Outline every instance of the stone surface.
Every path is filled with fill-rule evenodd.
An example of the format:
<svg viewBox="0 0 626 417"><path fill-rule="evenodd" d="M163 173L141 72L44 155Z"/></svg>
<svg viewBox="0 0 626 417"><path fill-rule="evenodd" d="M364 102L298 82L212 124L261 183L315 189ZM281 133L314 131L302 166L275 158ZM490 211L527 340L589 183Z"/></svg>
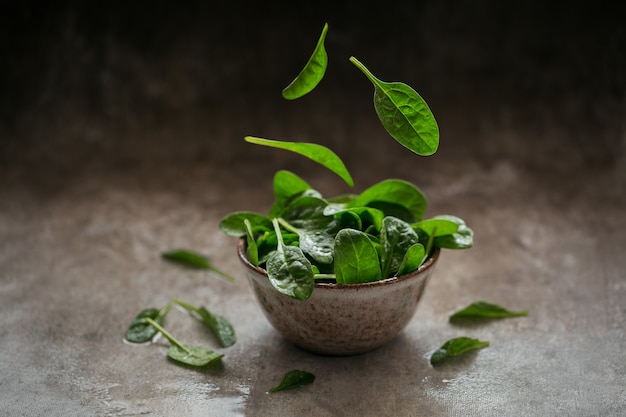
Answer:
<svg viewBox="0 0 626 417"><path fill-rule="evenodd" d="M1 6L0 143L0 416L233 415L486 416L517 415L620 416L626 411L626 330L626 257L626 115L624 6L532 1L506 7L498 2L395 2L387 12L362 2L312 4L295 9L240 3L216 7L199 1L178 5L149 2L98 5L69 1L46 4L26 1ZM370 353L348 357L325 357L307 353L282 340L264 318L238 264L234 241L217 230L218 219L235 210L269 210L273 172L290 168L326 194L349 192L339 179L296 156L243 143L242 137L249 134L287 140L308 140L326 144L343 157L360 190L383 178L400 177L417 183L430 199L428 214L451 213L464 218L476 233L475 248L461 252L445 251L416 313L406 330L389 344ZM125 345L122 333L141 308L164 305L172 296L200 304L230 319L238 333L238 344L221 350L198 323L176 309L169 314L166 326L184 342L210 346L225 354L223 368L196 372L167 362L165 340L146 346ZM416 88L431 105L441 128L441 147L433 158L416 157L389 139L375 118L368 81L346 60L354 54L383 80L403 80ZM330 24L327 47L332 62L326 77L314 94L286 104L279 94L307 58L324 21ZM463 328L448 323L448 314L480 298L529 313L528 317ZM208 254L217 266L238 276L234 285L208 273L178 268L159 259L160 252L182 247ZM447 339L464 335L491 341L491 346L441 367L431 368L427 357ZM313 386L268 395L267 391L290 369L305 369L317 375Z"/></svg>

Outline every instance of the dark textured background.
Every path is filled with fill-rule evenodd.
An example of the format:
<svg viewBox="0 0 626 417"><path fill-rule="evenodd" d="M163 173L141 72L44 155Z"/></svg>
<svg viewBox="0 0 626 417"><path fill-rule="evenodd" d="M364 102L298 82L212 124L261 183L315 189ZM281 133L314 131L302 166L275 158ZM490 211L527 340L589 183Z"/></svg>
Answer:
<svg viewBox="0 0 626 417"><path fill-rule="evenodd" d="M484 1L304 2L298 5L258 2L73 1L0 3L0 401L0 415L120 416L124 415L315 416L624 416L626 377L626 279L626 83L625 2ZM233 240L218 230L219 219L234 210L266 211L272 202L272 174L280 168L291 169L324 193L350 191L337 177L298 155L244 143L247 134L277 139L314 141L333 148L345 161L360 189L389 176L415 181L429 198L428 216L445 213L461 216L475 232L475 246L468 251L444 251L413 320L398 338L373 353L346 358L319 357L300 350L282 340L265 319L238 266ZM239 341L225 353L223 370L196 372L166 363L164 339L150 346L127 346L121 339L128 322L144 307L163 305L174 296L208 308L233 322ZM413 86L428 101L441 127L441 146L433 157L414 156L387 136L374 113L371 84L347 59L353 54L383 81L401 80ZM326 77L313 93L295 102L285 102L279 94L307 60L326 20L330 27L326 43L330 61ZM527 317L467 327L449 325L450 313L480 299L530 313ZM161 252L182 247L198 251L238 278L234 285L208 273L177 268L159 259ZM438 369L429 365L428 356L446 340L463 335L492 341L489 347ZM289 369L308 369L318 377L314 385L276 397L265 392ZM185 342L215 347L210 338L178 311L173 311L166 324Z"/></svg>
<svg viewBox="0 0 626 417"><path fill-rule="evenodd" d="M438 119L442 135L439 159L467 158L485 164L504 157L531 169L541 168L563 172L589 167L600 169L614 163L623 150L625 34L622 24L625 6L619 2L544 2L396 1L384 6L373 1L313 2L290 6L241 1L223 2L186 1L81 2L68 0L55 2L4 2L0 14L0 92L0 162L6 171L25 164L45 177L48 170L67 170L70 175L98 169L141 169L157 173L163 164L250 164L255 156L275 157L242 144L242 136L249 134L285 140L311 140L334 148L358 174L364 165L376 165L380 149L404 156L404 151L387 141L371 107L372 86L346 58L355 54L382 80L401 80L413 86L427 99ZM331 63L325 79L315 92L296 103L283 102L279 91L294 77L308 57L325 20L330 24L327 46ZM484 141L486 131L513 124L519 127L520 137ZM561 131L558 137L546 133L556 123ZM384 169L393 169L396 164L383 158Z"/></svg>

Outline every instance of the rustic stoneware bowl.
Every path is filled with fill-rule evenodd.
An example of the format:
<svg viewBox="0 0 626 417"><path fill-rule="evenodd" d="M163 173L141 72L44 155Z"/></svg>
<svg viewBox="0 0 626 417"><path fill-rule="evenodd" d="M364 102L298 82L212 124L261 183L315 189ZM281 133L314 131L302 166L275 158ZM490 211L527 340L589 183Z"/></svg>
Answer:
<svg viewBox="0 0 626 417"><path fill-rule="evenodd" d="M240 239L238 243L238 254L256 297L270 323L286 339L305 350L326 355L349 355L365 352L381 346L396 336L408 323L414 314L417 306L439 257L439 248L417 271L401 276L370 283L344 285L328 283L316 283L312 296L306 301L294 300L276 291L269 281L266 271L250 263L245 255L245 239Z"/></svg>

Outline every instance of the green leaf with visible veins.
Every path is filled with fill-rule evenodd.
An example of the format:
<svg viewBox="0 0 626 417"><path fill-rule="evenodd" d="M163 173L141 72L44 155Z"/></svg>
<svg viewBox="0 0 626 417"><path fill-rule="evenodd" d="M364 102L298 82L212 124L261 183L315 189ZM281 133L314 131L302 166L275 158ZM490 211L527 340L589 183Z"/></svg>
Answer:
<svg viewBox="0 0 626 417"><path fill-rule="evenodd" d="M343 162L336 154L327 147L313 143L299 142L289 142L273 140L250 136L246 136L245 140L250 143L271 147L287 150L304 156L320 164L333 172L342 178L348 185L353 186L354 182Z"/></svg>
<svg viewBox="0 0 626 417"><path fill-rule="evenodd" d="M282 96L286 99L291 100L296 99L305 95L312 91L322 79L326 71L328 60L324 45L325 38L328 30L327 22L324 26L314 51L305 66L298 75L282 92Z"/></svg>
<svg viewBox="0 0 626 417"><path fill-rule="evenodd" d="M439 131L437 123L429 107L422 97L408 85L398 82L384 82L375 77L363 64L354 57L350 57L350 61L362 71L375 87L374 100L374 106L380 120L387 132L401 144L418 155L426 156L435 153L439 144Z"/></svg>

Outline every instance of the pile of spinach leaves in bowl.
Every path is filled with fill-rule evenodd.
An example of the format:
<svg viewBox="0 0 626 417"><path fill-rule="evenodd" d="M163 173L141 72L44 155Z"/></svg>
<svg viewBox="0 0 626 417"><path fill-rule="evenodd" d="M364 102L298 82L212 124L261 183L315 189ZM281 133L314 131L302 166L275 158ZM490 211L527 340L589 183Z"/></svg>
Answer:
<svg viewBox="0 0 626 417"><path fill-rule="evenodd" d="M220 221L220 229L228 235L246 239L246 256L251 263L265 269L272 284L279 292L296 299L305 300L310 297L318 281L351 284L383 280L415 271L427 260L435 248L466 249L473 245L473 232L461 218L449 214L425 218L427 199L416 185L401 179L387 179L369 187L360 193L326 198L295 173L280 169L274 176L274 203L267 215L246 211L233 212ZM385 82L378 79L355 56L349 59L374 85L374 108L384 128L398 142L416 154L426 156L435 154L439 143L439 131L437 123L425 100L412 87L400 82ZM341 159L327 147L315 143L291 142L248 136L244 138L249 143L292 151L310 159L333 171L350 186L354 186L353 179ZM301 72L283 92L283 97L291 101L311 92L322 79L326 70L328 59L324 44L328 28L325 24L314 52Z"/></svg>

